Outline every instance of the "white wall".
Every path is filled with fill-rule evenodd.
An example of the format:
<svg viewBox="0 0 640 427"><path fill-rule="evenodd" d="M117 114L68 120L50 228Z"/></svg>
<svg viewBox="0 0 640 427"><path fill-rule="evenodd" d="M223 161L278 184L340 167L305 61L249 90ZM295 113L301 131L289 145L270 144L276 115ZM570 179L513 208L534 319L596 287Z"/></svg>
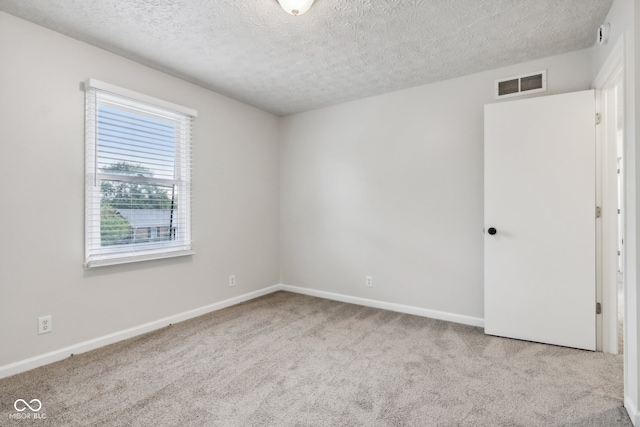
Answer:
<svg viewBox="0 0 640 427"><path fill-rule="evenodd" d="M281 273L284 284L417 307L483 319L483 122L483 105L493 102L494 79L548 69L548 94L589 89L592 81L590 49L396 92L287 117L283 120L281 150ZM366 274L373 276L373 288L364 287Z"/></svg>
<svg viewBox="0 0 640 427"><path fill-rule="evenodd" d="M272 115L91 46L0 12L0 161L3 176L0 217L0 367L18 361L260 289L278 283L279 195L278 157L279 119ZM84 220L84 95L79 84L90 77L199 110L194 129L194 241L196 256L87 270L83 270ZM37 316L53 315L53 333L37 336ZM237 276L237 286L229 289L227 279L232 272Z"/></svg>
<svg viewBox="0 0 640 427"><path fill-rule="evenodd" d="M638 288L640 259L639 238L640 228L638 210L638 202L640 198L640 157L638 153L638 142L637 137L640 133L640 109L635 107L640 104L640 94L637 90L640 86L640 77L635 70L640 68L640 9L635 1L628 9L633 17L633 23L626 31L626 36L629 42L626 58L627 62L625 66L625 81L627 85L625 89L627 114L628 118L625 153L626 224L625 237L629 239L626 246L625 275L625 406L630 413L634 426L640 426L640 315L639 311L640 303L640 295Z"/></svg>

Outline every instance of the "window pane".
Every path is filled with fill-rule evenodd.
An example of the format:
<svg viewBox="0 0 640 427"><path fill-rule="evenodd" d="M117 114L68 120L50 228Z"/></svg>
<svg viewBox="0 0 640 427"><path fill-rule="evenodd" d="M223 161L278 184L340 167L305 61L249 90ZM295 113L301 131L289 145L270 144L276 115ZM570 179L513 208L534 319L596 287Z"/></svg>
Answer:
<svg viewBox="0 0 640 427"><path fill-rule="evenodd" d="M176 187L111 180L102 180L100 204L101 212L101 246L124 245L175 240L178 228L178 196Z"/></svg>
<svg viewBox="0 0 640 427"><path fill-rule="evenodd" d="M169 120L164 120L105 105L98 106L97 133L98 150L97 157L98 168L101 173L115 173L127 175L168 179L174 179L174 165L176 142L176 124Z"/></svg>

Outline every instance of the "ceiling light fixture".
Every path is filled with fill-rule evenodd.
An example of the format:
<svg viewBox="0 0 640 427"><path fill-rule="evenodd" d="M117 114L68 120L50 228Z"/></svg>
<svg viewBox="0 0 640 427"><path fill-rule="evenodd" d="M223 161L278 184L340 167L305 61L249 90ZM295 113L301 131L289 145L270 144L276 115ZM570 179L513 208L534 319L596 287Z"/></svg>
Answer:
<svg viewBox="0 0 640 427"><path fill-rule="evenodd" d="M281 7L288 13L296 16L301 15L307 12L313 4L315 0L277 0Z"/></svg>

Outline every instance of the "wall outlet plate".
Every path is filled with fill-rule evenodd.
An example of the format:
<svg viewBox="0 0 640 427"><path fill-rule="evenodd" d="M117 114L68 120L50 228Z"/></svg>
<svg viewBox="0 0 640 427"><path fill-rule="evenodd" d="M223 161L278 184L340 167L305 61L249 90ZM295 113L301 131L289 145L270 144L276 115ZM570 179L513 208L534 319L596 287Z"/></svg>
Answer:
<svg viewBox="0 0 640 427"><path fill-rule="evenodd" d="M231 287L235 286L236 282L236 279L235 274L233 274L229 276L229 286Z"/></svg>
<svg viewBox="0 0 640 427"><path fill-rule="evenodd" d="M40 317L38 319L38 334L43 334L50 333L52 330L52 318L51 314L46 316Z"/></svg>
<svg viewBox="0 0 640 427"><path fill-rule="evenodd" d="M365 285L367 287L372 287L372 276L366 276Z"/></svg>

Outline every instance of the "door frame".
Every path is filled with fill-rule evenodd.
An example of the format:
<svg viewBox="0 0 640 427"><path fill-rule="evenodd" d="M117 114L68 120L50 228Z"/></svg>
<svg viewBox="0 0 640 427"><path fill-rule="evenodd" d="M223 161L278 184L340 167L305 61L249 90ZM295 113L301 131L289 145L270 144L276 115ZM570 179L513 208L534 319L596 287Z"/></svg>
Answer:
<svg viewBox="0 0 640 427"><path fill-rule="evenodd" d="M618 248L618 235L617 162L616 150L618 141L606 131L617 124L611 122L619 116L625 118L624 110L613 117L614 113L605 102L605 97L602 92L616 85L621 85L620 95L624 96L624 45L622 37L614 47L609 57L592 84L592 88L596 90L596 112L601 114L602 121L596 130L596 204L601 207L602 215L596 226L596 250L597 262L596 301L602 304L602 314L596 317L596 350L607 353L618 354L617 316L618 312L617 299L617 256L612 255L613 248ZM625 212L625 197L623 193L621 212ZM627 279L623 272L623 285L626 293ZM623 247L621 255L624 261L625 252ZM626 142L623 134L623 153ZM620 230L621 235L625 236L625 230ZM624 325L626 331L626 312ZM624 340L626 347L626 336Z"/></svg>

